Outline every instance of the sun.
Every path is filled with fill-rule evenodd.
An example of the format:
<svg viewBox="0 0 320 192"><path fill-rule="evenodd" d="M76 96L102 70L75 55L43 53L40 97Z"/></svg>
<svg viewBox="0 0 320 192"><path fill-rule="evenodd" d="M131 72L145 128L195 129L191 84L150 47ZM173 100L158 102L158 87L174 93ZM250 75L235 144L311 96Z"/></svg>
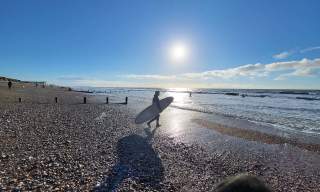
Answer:
<svg viewBox="0 0 320 192"><path fill-rule="evenodd" d="M188 57L189 51L188 47L185 43L181 42L177 42L173 44L172 44L169 50L169 52L170 60L174 62L175 63L182 63L186 61Z"/></svg>

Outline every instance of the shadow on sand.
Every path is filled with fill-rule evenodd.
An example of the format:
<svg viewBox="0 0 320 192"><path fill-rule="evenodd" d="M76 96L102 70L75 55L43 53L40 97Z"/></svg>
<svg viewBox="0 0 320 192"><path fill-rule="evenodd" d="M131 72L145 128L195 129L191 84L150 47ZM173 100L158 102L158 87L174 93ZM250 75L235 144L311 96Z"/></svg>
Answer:
<svg viewBox="0 0 320 192"><path fill-rule="evenodd" d="M164 171L161 160L150 144L150 141L155 133L156 129L150 130L149 128L145 128L145 131L148 137L143 137L139 135L134 134L123 138L118 141L117 147L118 159L118 163L116 164L108 175L105 181L100 186L95 188L94 191L115 191L122 181L128 178L135 180L137 184L153 189L159 189L161 188L160 184L163 179L163 171Z"/></svg>

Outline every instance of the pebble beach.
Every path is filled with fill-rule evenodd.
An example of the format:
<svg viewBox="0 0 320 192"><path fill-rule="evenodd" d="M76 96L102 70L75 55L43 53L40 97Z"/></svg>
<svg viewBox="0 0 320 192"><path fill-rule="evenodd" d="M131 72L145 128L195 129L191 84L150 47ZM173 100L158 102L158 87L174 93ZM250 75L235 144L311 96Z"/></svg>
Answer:
<svg viewBox="0 0 320 192"><path fill-rule="evenodd" d="M92 95L70 91L65 88L56 87L36 88L31 85L15 85L11 91L2 83L0 87L0 191L213 191L220 182L229 177L244 173L256 176L262 180L274 191L307 191L314 192L319 191L320 175L320 145L316 143L299 142L282 138L278 136L272 136L215 125L213 120L210 124L208 121L194 120L200 129L205 129L218 138L212 148L196 142L187 143L168 134L165 130L170 128L169 117L164 115L162 120L163 124L158 128L134 124L135 113L127 105L97 102ZM89 101L84 105L81 100L85 95ZM184 113L176 109L169 109L168 113L173 110L177 113ZM54 103L54 97L58 97L58 103ZM18 102L18 97L22 97L22 103ZM240 151L236 146L242 146Z"/></svg>

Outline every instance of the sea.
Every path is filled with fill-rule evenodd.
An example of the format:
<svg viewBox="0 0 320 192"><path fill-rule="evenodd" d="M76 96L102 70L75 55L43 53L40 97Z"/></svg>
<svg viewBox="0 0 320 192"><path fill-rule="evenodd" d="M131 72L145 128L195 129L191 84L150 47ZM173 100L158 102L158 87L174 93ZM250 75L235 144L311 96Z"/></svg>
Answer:
<svg viewBox="0 0 320 192"><path fill-rule="evenodd" d="M143 88L112 88L90 87L77 88L77 89L89 91L96 95L106 95L110 97L110 102L123 102L125 97L128 97L130 103L134 103L140 109L151 103L153 95L155 90L160 90L161 93L160 98L170 96L174 97L174 102L169 106L178 109L191 111L208 114L215 114L236 119L239 119L270 127L271 126L279 130L287 130L307 134L320 135L320 90L294 90L250 89L191 89L179 88L165 89Z"/></svg>

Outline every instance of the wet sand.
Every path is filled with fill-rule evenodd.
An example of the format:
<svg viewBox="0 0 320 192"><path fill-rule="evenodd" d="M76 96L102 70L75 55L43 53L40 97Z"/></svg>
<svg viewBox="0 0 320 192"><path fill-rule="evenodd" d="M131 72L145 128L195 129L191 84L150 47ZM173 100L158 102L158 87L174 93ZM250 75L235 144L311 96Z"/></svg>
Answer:
<svg viewBox="0 0 320 192"><path fill-rule="evenodd" d="M297 149L281 147L282 142L289 142L280 138L221 126L213 125L208 122L199 121L197 129L201 130L212 129L216 131L208 130L216 138L211 141L217 142L213 149L209 149L199 144L192 144L179 141L166 132L167 129L177 129L185 124L172 122L173 113L184 115L179 109L170 109L162 117L163 126L157 129L150 129L143 125L135 125L133 121L135 113L127 105L113 104L106 105L101 102L103 98L97 99L93 96L72 92L58 88L36 88L32 87L16 88L9 92L5 87L0 87L0 150L0 189L7 191L16 190L67 191L106 191L110 190L123 191L214 191L215 186L227 177L241 173L247 173L260 177L275 191L318 191L320 163L317 147L305 148L297 145ZM88 104L81 104L84 96L88 96ZM56 94L60 101L55 105L53 98ZM25 98L22 103L17 103L17 97ZM192 122L184 121L189 126L193 126ZM301 158L310 158L309 162ZM242 151L238 150L237 146L241 146ZM270 145L275 151L269 150ZM190 118L187 113L185 118Z"/></svg>
<svg viewBox="0 0 320 192"><path fill-rule="evenodd" d="M194 119L193 121L200 125L208 128L213 129L218 132L225 135L228 135L244 139L246 140L260 142L268 144L287 144L311 151L315 152L320 153L320 144L304 143L293 139L282 137L275 135L264 133L257 131L245 129L242 129L234 127L229 127L219 124L205 120L199 119Z"/></svg>

